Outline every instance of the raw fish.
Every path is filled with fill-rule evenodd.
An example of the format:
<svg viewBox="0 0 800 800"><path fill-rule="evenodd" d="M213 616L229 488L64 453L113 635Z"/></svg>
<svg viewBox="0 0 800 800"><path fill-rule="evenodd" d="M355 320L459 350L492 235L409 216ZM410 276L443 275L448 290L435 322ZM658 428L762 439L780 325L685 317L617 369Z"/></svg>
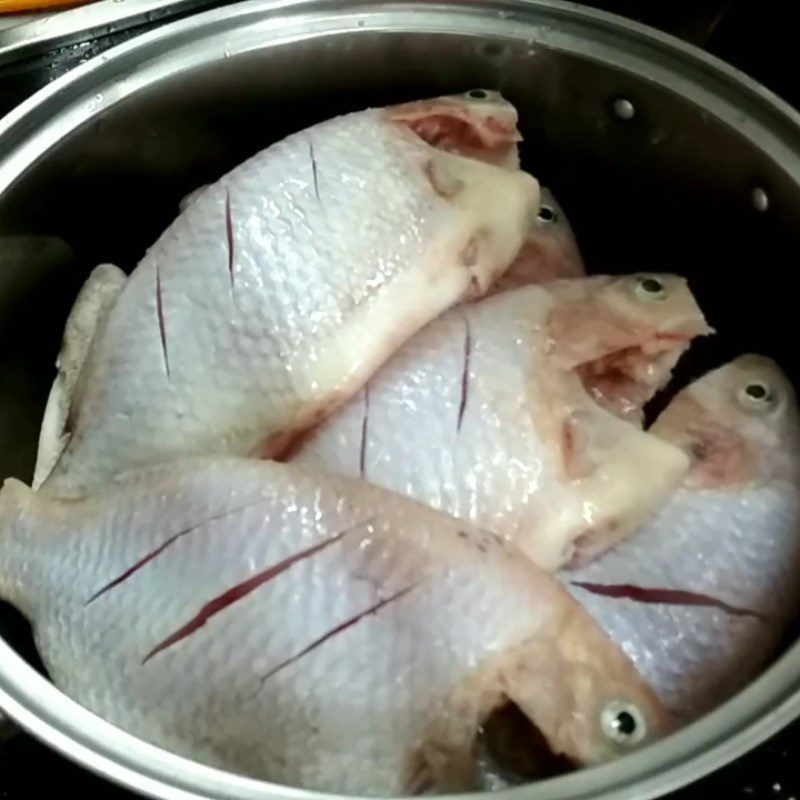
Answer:
<svg viewBox="0 0 800 800"><path fill-rule="evenodd" d="M659 513L624 543L584 569L562 573L563 580L629 656L672 711L690 720L720 704L742 688L769 661L800 604L800 423L795 392L785 375L771 360L749 354L700 378L674 399L653 426L653 433L682 448L693 461L682 486Z"/></svg>
<svg viewBox="0 0 800 800"><path fill-rule="evenodd" d="M516 149L516 110L498 96L478 99L463 96L420 102L411 116L407 106L363 111L318 124L269 147L199 193L144 257L111 303L97 303L97 323L81 370L69 394L56 388L41 450L47 456L36 476L46 491L67 496L128 469L203 454L276 455L293 436L348 399L397 347L423 325L460 300L480 296L515 258L539 201L538 183L526 173L434 148L426 139L472 155L485 148L488 160ZM48 459L64 448L47 479Z"/></svg>
<svg viewBox="0 0 800 800"><path fill-rule="evenodd" d="M633 530L676 488L689 464L682 450L633 426L594 402L597 396L629 417L629 398L646 399L668 379L672 365L694 337L709 330L683 278L647 275L618 278L603 276L524 287L454 309L413 337L366 385L353 400L299 440L287 458L373 482L458 517L468 519L512 541L546 570L594 556Z"/></svg>
<svg viewBox="0 0 800 800"><path fill-rule="evenodd" d="M10 478L0 494L0 594L32 619L38 648L55 684L87 708L143 739L214 766L309 789L377 795L476 788L482 781L473 746L482 724L494 709L513 702L541 733L550 750L579 765L609 760L664 734L672 723L629 662L561 585L501 539L366 483L317 473L298 466L231 458L214 461L188 460L126 474L86 498L65 500L34 492Z"/></svg>
<svg viewBox="0 0 800 800"><path fill-rule="evenodd" d="M549 189L542 187L540 208L533 219L521 250L511 265L494 284L491 291L504 291L526 285L541 283L558 279L578 278L585 275L585 268L572 227L564 211Z"/></svg>

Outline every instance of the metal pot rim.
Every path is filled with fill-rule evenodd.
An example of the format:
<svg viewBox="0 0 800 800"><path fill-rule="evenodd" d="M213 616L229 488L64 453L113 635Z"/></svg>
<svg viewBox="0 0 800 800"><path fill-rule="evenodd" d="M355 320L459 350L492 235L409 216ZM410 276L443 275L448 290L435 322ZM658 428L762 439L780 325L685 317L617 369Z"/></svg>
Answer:
<svg viewBox="0 0 800 800"><path fill-rule="evenodd" d="M620 17L555 0L508 0L480 3L469 0L381 2L370 0L251 0L184 19L133 39L84 64L38 92L0 122L0 194L44 152L99 111L164 78L225 57L229 48L236 52L336 33L396 31L449 33L470 36L497 36L587 56L662 84L738 130L800 182L800 115L770 92L730 66L681 41ZM152 746L108 724L61 693L0 640L0 706L37 737L87 767L134 790L168 800L253 800L265 798L323 798L329 795L260 782L206 767ZM524 797L540 800L621 799L630 797L630 785L636 782L636 797L643 800L674 790L733 760L800 716L800 642L744 691L714 713L663 741L613 763L503 792L511 800Z"/></svg>

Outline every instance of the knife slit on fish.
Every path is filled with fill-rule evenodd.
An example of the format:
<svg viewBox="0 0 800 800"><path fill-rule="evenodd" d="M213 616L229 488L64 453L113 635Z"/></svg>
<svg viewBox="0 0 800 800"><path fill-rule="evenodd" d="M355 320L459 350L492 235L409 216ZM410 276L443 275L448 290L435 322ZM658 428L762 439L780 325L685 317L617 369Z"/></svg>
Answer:
<svg viewBox="0 0 800 800"><path fill-rule="evenodd" d="M463 363L461 381L461 391L457 423L457 431L460 433L468 399L470 362L472 346L470 325L468 317L464 317L465 330L464 343Z"/></svg>
<svg viewBox="0 0 800 800"><path fill-rule="evenodd" d="M360 523L330 537L323 541L290 556L236 585L206 603L194 617L155 646L142 660L142 666L159 653L187 638L200 629L213 617L244 598L297 563L306 559L340 541L344 536L368 523Z"/></svg>
<svg viewBox="0 0 800 800"><path fill-rule="evenodd" d="M763 356L748 353L705 374L684 387L657 416L649 433L681 448L691 459L684 477L672 495L631 536L593 562L560 574L563 582L628 655L667 707L684 722L696 719L735 695L766 666L771 656L777 652L800 599L800 419L795 388L777 364Z"/></svg>
<svg viewBox="0 0 800 800"><path fill-rule="evenodd" d="M519 252L539 205L539 184L517 165L517 110L497 95L477 103L466 96L427 101L400 109L372 109L328 120L271 145L193 195L132 272L81 367L81 394L71 406L74 431L45 482L51 495L72 496L132 468L174 460L185 455L248 455L264 444L285 444L353 396L398 346L467 295L474 299L500 277ZM434 118L434 129L448 116L467 131L467 144L448 140L449 153L433 147L408 128ZM226 267L238 303L217 292ZM441 198L423 171L430 162L438 186L458 197ZM147 325L157 315L160 338ZM273 458L281 452L277 445L263 454ZM323 162L326 198L321 204ZM119 414L120 403L131 413Z"/></svg>
<svg viewBox="0 0 800 800"><path fill-rule="evenodd" d="M309 152L312 168L313 184L316 198L319 202L321 200L319 191L318 170L317 162L315 156L313 143L309 141Z"/></svg>
<svg viewBox="0 0 800 800"><path fill-rule="evenodd" d="M369 382L367 382L364 387L363 395L364 399L364 409L361 430L361 437L359 457L359 469L361 480L365 479L366 456L368 439L369 411Z"/></svg>
<svg viewBox="0 0 800 800"><path fill-rule="evenodd" d="M428 767L434 791L478 787L480 767L472 748L483 723L498 705L513 701L551 748L582 766L608 760L623 752L597 725L609 697L638 712L644 741L657 738L668 729L669 718L628 660L554 577L480 529L371 484L297 466L257 460L195 458L127 472L97 493L64 501L8 479L0 494L0 595L33 620L44 664L60 689L109 722L147 742L211 766L287 785L355 795L397 796L418 763ZM96 604L84 605L93 589L184 528L256 496L266 502L189 536Z"/></svg>
<svg viewBox="0 0 800 800"><path fill-rule="evenodd" d="M702 607L719 609L734 616L751 617L764 621L766 616L750 609L737 607L706 594L685 590L651 587L642 587L631 584L603 584L573 581L572 585L597 595L615 599L624 599L639 603Z"/></svg>
<svg viewBox="0 0 800 800"><path fill-rule="evenodd" d="M230 278L231 288L233 290L235 281L234 274L235 244L231 205L230 190L226 188L225 201L225 215L228 259L228 269Z"/></svg>
<svg viewBox="0 0 800 800"><path fill-rule="evenodd" d="M165 322L163 304L163 298L160 266L156 265L156 306L161 346L165 371L168 378L170 377L170 369Z"/></svg>
<svg viewBox="0 0 800 800"><path fill-rule="evenodd" d="M589 558L628 535L651 507L668 497L688 468L688 456L679 448L650 435L628 421L669 377L673 365L693 337L708 330L701 311L683 278L659 276L667 297L656 306L636 293L643 276L603 276L520 287L472 303L464 303L430 323L369 379L369 481L482 525L516 543L540 565L552 570L572 561L575 554ZM320 421L288 459L363 478L364 410L360 396ZM635 392L619 394L613 380L606 408L587 390L578 373L582 364L598 364L590 373L604 377L612 356L621 350L625 353L619 368L635 386ZM666 350L652 344L659 332L679 330L683 337Z"/></svg>
<svg viewBox="0 0 800 800"><path fill-rule="evenodd" d="M412 584L397 591L389 596L378 601L363 611L351 617L328 631L313 641L299 652L288 658L266 673L261 679L262 685L281 670L295 663L305 656L324 644L335 636L345 631L360 622L368 616L375 615L382 609L395 601L400 599L416 588L419 584Z"/></svg>
<svg viewBox="0 0 800 800"><path fill-rule="evenodd" d="M171 536L160 545L142 557L134 564L94 593L86 602L87 606L112 589L123 583L179 540L189 534L195 532L211 522L217 522L230 516L235 515L264 503L264 499L259 500L222 512L183 529Z"/></svg>

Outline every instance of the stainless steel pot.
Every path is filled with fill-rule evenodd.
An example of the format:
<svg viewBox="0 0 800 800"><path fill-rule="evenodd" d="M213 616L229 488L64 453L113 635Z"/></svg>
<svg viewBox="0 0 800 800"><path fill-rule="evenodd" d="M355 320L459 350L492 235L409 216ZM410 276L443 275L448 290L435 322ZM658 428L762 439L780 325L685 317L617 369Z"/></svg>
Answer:
<svg viewBox="0 0 800 800"><path fill-rule="evenodd" d="M521 108L526 165L557 192L573 219L588 262L594 270L667 269L687 274L720 337L696 349L683 374L744 350L761 350L779 359L797 381L800 377L800 359L788 340L796 305L790 271L800 239L800 118L782 102L734 70L673 39L602 13L544 0L406 2L255 0L186 19L143 36L84 64L37 94L0 123L0 235L51 236L68 243L72 256L22 279L5 267L0 273L0 406L4 411L0 472L29 478L35 439L63 321L82 277L97 262L108 259L130 267L172 217L180 196L292 129L344 110L402 98L456 91L477 85L500 89ZM0 706L38 737L90 768L146 794L166 798L308 798L312 794L213 771L159 750L109 726L65 697L8 645L0 641ZM654 797L690 781L742 754L800 714L800 646L794 645L751 686L721 709L662 743L618 762L507 792L543 800Z"/></svg>

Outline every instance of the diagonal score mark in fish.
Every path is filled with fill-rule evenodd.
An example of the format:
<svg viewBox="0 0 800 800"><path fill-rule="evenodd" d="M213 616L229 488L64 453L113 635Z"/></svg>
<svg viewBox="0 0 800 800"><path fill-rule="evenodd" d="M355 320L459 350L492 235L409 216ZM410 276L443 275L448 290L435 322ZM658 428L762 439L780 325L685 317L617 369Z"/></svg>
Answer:
<svg viewBox="0 0 800 800"><path fill-rule="evenodd" d="M321 200L319 191L318 172L318 168L314 150L313 143L309 141L309 153L311 161L313 181L316 199L319 201Z"/></svg>
<svg viewBox="0 0 800 800"><path fill-rule="evenodd" d="M360 477L363 481L365 477L366 456L368 437L369 401L369 381L364 385L364 411L362 423L359 461Z"/></svg>
<svg viewBox="0 0 800 800"><path fill-rule="evenodd" d="M209 601L187 622L155 646L140 662L144 665L158 654L187 638L206 625L208 621L221 612L244 598L268 582L289 569L294 565L335 544L348 534L370 524L374 520L368 519L339 532L316 544L290 556L252 576L246 580L232 587Z"/></svg>
<svg viewBox="0 0 800 800"><path fill-rule="evenodd" d="M159 265L156 265L156 309L163 357L166 375L170 379L170 368L167 341L166 330L163 306L162 288L161 273Z"/></svg>
<svg viewBox="0 0 800 800"><path fill-rule="evenodd" d="M435 781L432 775L428 764L422 763L416 769L413 774L409 776L403 789L403 794L409 796L422 796L434 793L435 788Z"/></svg>
<svg viewBox="0 0 800 800"><path fill-rule="evenodd" d="M168 538L159 546L145 555L130 567L95 592L86 602L87 606L112 589L120 585L161 554L176 542L185 536L208 524L256 507L271 501L262 498L252 501L204 519L192 525L182 529Z"/></svg>
<svg viewBox="0 0 800 800"><path fill-rule="evenodd" d="M733 606L709 595L685 590L660 588L646 588L628 584L600 584L588 582L572 581L570 584L596 595L613 599L625 599L644 604L655 604L711 608L721 610L733 616L742 617L750 617L763 621L768 620L764 615L750 609Z"/></svg>
<svg viewBox="0 0 800 800"><path fill-rule="evenodd" d="M316 639L300 651L286 659L261 677L261 685L280 671L296 662L303 657L318 648L337 635L356 625L368 616L376 615L379 611L393 602L400 599L418 587L421 583L416 583L405 587L378 601L363 611L351 617L339 624Z"/></svg>
<svg viewBox="0 0 800 800"><path fill-rule="evenodd" d="M461 394L457 422L457 432L460 432L462 425L468 399L470 362L471 358L472 342L470 323L468 318L464 315L465 331L463 365L461 380Z"/></svg>
<svg viewBox="0 0 800 800"><path fill-rule="evenodd" d="M228 268L231 286L232 291L234 287L234 266L235 252L234 231L231 206L231 198L229 189L226 188L225 213L226 232L228 261Z"/></svg>

